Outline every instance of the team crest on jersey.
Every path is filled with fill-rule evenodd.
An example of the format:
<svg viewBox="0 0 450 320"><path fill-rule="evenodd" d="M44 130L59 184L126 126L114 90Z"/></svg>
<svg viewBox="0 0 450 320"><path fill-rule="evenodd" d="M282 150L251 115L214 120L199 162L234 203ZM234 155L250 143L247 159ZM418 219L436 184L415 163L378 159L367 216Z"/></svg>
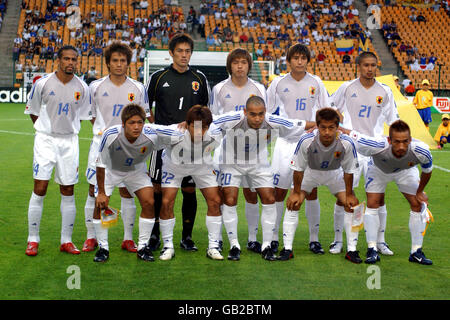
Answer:
<svg viewBox="0 0 450 320"><path fill-rule="evenodd" d="M128 93L128 99L131 103L132 102L135 100L135 94L133 93Z"/></svg>
<svg viewBox="0 0 450 320"><path fill-rule="evenodd" d="M200 86L199 82L195 81L193 81L192 84L192 89L197 92L199 90Z"/></svg>
<svg viewBox="0 0 450 320"><path fill-rule="evenodd" d="M315 94L316 90L316 88L312 86L309 88L309 91L312 96L313 95Z"/></svg>
<svg viewBox="0 0 450 320"><path fill-rule="evenodd" d="M77 91L77 92L74 93L74 95L75 101L79 101L81 97L81 93Z"/></svg>
<svg viewBox="0 0 450 320"><path fill-rule="evenodd" d="M336 159L340 157L341 156L341 152L337 151L335 153L334 151L334 156Z"/></svg>
<svg viewBox="0 0 450 320"><path fill-rule="evenodd" d="M383 100L383 97L379 96L377 96L376 99L377 104L382 104Z"/></svg>
<svg viewBox="0 0 450 320"><path fill-rule="evenodd" d="M145 146L140 149L141 154L144 154L147 150L147 146L146 148Z"/></svg>

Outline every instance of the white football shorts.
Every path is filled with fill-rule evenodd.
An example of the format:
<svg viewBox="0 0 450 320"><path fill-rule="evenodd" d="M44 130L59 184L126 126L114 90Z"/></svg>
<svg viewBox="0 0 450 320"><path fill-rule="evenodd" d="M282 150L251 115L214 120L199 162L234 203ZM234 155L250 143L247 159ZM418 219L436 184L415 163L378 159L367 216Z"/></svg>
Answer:
<svg viewBox="0 0 450 320"><path fill-rule="evenodd" d="M191 176L196 186L200 189L208 188L213 187L218 187L218 183L216 177L216 173L213 166L204 164L196 165L188 165L178 166L173 164L169 162L163 158L162 172L161 181L161 188L180 188L183 180L186 176Z"/></svg>
<svg viewBox="0 0 450 320"><path fill-rule="evenodd" d="M308 194L312 192L313 189L319 186L327 186L331 193L335 195L340 192L345 192L345 184L344 179L343 172L342 168L334 170L324 171L311 169L308 167L304 172L301 189L307 192Z"/></svg>
<svg viewBox="0 0 450 320"><path fill-rule="evenodd" d="M419 171L416 166L411 168L394 173L387 174L382 171L373 164L371 161L368 166L365 187L366 193L384 193L387 185L389 182L394 181L397 185L400 192L408 194L415 195L417 191L419 184L420 179L419 175Z"/></svg>
<svg viewBox="0 0 450 320"><path fill-rule="evenodd" d="M54 179L57 184L64 185L75 185L78 181L79 153L79 148L78 135L60 136L54 136L38 132L36 132L34 144L33 167L33 178L37 180L45 180L47 181L51 179L53 168L55 168L55 172Z"/></svg>
<svg viewBox="0 0 450 320"><path fill-rule="evenodd" d="M290 167L290 162L294 154L296 147L297 143L295 142L291 143L282 138L277 138L274 149L273 153L272 162L272 169L274 176L273 183L274 187L282 189L289 189L293 187L293 171Z"/></svg>
<svg viewBox="0 0 450 320"><path fill-rule="evenodd" d="M143 163L138 166L136 166L136 170L131 171L127 172L123 172L115 170L107 169L105 171L105 193L107 196L111 196L115 187L126 187L130 194L134 197L135 192L146 187L153 187L151 180L147 173L146 169L146 165L147 164ZM96 197L97 195L97 187L96 190Z"/></svg>
<svg viewBox="0 0 450 320"><path fill-rule="evenodd" d="M259 188L273 188L273 174L270 166L256 165L220 165L220 173L219 184L223 187L238 187L242 186L243 180L247 179L249 186L252 190Z"/></svg>

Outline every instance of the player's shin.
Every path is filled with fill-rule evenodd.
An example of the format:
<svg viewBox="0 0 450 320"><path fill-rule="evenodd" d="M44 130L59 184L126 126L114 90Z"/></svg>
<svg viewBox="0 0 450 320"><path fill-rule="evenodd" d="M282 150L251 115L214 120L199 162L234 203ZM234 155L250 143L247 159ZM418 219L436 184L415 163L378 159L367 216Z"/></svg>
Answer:
<svg viewBox="0 0 450 320"><path fill-rule="evenodd" d="M240 246L238 241L237 228L238 223L237 208L236 206L229 206L224 204L222 214L223 218L223 222L227 233L230 244L230 249L234 246L236 246L240 250Z"/></svg>
<svg viewBox="0 0 450 320"><path fill-rule="evenodd" d="M419 212L410 211L409 227L411 235L411 253L413 253L418 250L416 249L422 248L423 240L423 232L425 228L426 222L425 224L422 220L421 213Z"/></svg>
<svg viewBox="0 0 450 320"><path fill-rule="evenodd" d="M283 244L285 249L288 250L292 250L293 248L293 243L295 234L299 219L298 216L298 211L291 211L286 209L283 222Z"/></svg>
<svg viewBox="0 0 450 320"><path fill-rule="evenodd" d="M133 231L136 215L136 207L135 203L134 198L127 198L121 197L121 210L122 218L124 225L124 240L132 240L133 238Z"/></svg>
<svg viewBox="0 0 450 320"><path fill-rule="evenodd" d="M342 236L344 229L344 221L345 211L344 206L341 206L337 204L335 204L334 209L334 229L335 233L334 242L342 242Z"/></svg>
<svg viewBox="0 0 450 320"><path fill-rule="evenodd" d="M271 204L262 204L261 222L262 228L262 248L264 249L269 246L269 248L272 240L275 227L276 215L276 208L275 203Z"/></svg>
<svg viewBox="0 0 450 320"><path fill-rule="evenodd" d="M318 199L314 200L306 200L305 203L305 214L308 221L310 236L310 242L319 242L318 238L320 221L320 204Z"/></svg>
<svg viewBox="0 0 450 320"><path fill-rule="evenodd" d="M163 248L174 248L173 241L173 232L176 220L175 218L170 218L172 219L165 219L167 220L160 219L160 230L163 243Z"/></svg>
<svg viewBox="0 0 450 320"><path fill-rule="evenodd" d="M245 215L247 220L248 226L248 241L255 241L257 240L257 236L259 223L259 205L257 202L256 204L250 203L246 201L245 204Z"/></svg>
<svg viewBox="0 0 450 320"><path fill-rule="evenodd" d="M28 238L28 242L39 242L40 240L39 234L40 224L43 208L43 203L45 196L41 196L37 195L33 192L30 199L29 203L28 214L28 227L29 233Z"/></svg>
<svg viewBox="0 0 450 320"><path fill-rule="evenodd" d="M347 247L348 251L356 251L357 244L358 238L358 232L356 232L352 231L352 213L348 212L345 212L344 219L344 226L346 234L347 243Z"/></svg>
<svg viewBox="0 0 450 320"><path fill-rule="evenodd" d="M379 226L377 239L377 243L385 243L385 231L386 227L387 215L386 205L384 205L379 207L379 211L378 212L380 224Z"/></svg>
<svg viewBox="0 0 450 320"><path fill-rule="evenodd" d="M101 223L101 219L93 219L93 223L95 231L95 236L98 242L99 247L109 251L108 236L108 229L103 227Z"/></svg>
<svg viewBox="0 0 450 320"><path fill-rule="evenodd" d="M62 218L61 240L61 244L72 242L72 237L73 229L75 221L76 213L75 199L73 195L71 196L67 196L61 195L61 202L60 207Z"/></svg>
<svg viewBox="0 0 450 320"><path fill-rule="evenodd" d="M86 201L84 209L85 215L85 224L87 231L87 239L90 239L95 238L95 231L93 223L93 215L95 207L95 197L90 197L92 196L88 195Z"/></svg>
<svg viewBox="0 0 450 320"><path fill-rule="evenodd" d="M284 201L280 201L275 203L276 209L276 215L275 232L274 230L272 241L279 241L279 227L281 224L282 219L283 215L284 205Z"/></svg>
<svg viewBox="0 0 450 320"><path fill-rule="evenodd" d="M364 225L368 247L369 248L374 248L376 251L376 246L379 227L380 224L378 212L378 208L366 208L365 214L364 217Z"/></svg>
<svg viewBox="0 0 450 320"><path fill-rule="evenodd" d="M138 247L138 251L145 247L149 240L155 223L155 218L150 219L141 217L139 217L139 228Z"/></svg>
<svg viewBox="0 0 450 320"><path fill-rule="evenodd" d="M192 232L195 220L197 209L197 202L195 190L194 192L188 192L182 191L183 196L182 209L183 226L182 237L184 240L187 236L192 238Z"/></svg>
<svg viewBox="0 0 450 320"><path fill-rule="evenodd" d="M222 225L222 216L208 216L207 214L206 219L206 225L208 232L208 236L209 244L208 248L219 248L219 244Z"/></svg>

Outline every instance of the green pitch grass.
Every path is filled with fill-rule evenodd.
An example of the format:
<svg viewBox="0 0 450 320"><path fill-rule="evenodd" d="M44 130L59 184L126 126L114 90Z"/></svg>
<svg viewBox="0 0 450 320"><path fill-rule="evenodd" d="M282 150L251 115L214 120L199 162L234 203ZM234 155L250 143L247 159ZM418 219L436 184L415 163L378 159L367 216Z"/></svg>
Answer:
<svg viewBox="0 0 450 320"><path fill-rule="evenodd" d="M344 259L344 254L332 255L328 253L328 246L333 240L333 213L334 199L324 187L319 189L321 212L320 240L326 252L323 256L315 255L308 250L309 233L303 207L294 244L295 259L285 262L269 262L246 250L247 230L242 193L239 204L239 237L242 249L241 262L213 261L205 257L207 234L205 223L206 205L198 193L198 212L193 237L200 251L193 253L185 252L179 248L181 233L181 215L179 198L175 209L177 221L174 233L176 256L172 261L147 263L120 249L123 232L122 220L109 231L110 259L105 265L93 263L94 252L74 256L59 252L61 220L59 211L60 201L58 187L52 180L45 200L40 232L41 241L37 257L25 256L27 236L27 208L32 189L33 128L28 116L23 114L24 105L0 104L0 275L0 299L143 299L160 300L191 299L246 299L250 300L330 299L448 299L450 273L449 262L450 243L448 232L450 226L448 205L450 172L436 168L426 190L430 198L430 207L436 221L429 226L424 242L423 250L434 263L431 267L408 262L410 246L409 222L409 207L394 185L389 185L386 195L388 213L386 239L395 255L391 257L381 256L381 262L376 264L379 269L380 289L369 289L368 285L375 274L366 264L355 265ZM80 178L75 190L77 213L73 236L74 242L80 250L86 236L84 221L84 207L88 186L84 177L91 135L91 123L83 122L80 134ZM433 151L434 165L450 170L450 146L441 151ZM74 283L70 266L76 266L80 273L80 289L70 289ZM358 249L364 259L366 248L364 232L361 232ZM431 129L433 135L439 122L439 115L434 114ZM112 206L121 207L117 190L111 200ZM359 200L365 200L362 183L356 191ZM225 258L230 248L224 233L225 245L224 252ZM137 240L137 222L133 236ZM257 238L261 241L261 230Z"/></svg>

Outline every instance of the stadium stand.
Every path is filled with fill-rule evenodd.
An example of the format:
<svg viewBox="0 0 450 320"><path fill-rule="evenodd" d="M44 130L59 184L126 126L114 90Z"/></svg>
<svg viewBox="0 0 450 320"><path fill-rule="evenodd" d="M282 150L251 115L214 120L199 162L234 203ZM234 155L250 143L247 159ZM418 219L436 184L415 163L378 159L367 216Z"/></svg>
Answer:
<svg viewBox="0 0 450 320"><path fill-rule="evenodd" d="M439 64L444 64L441 66L440 79L440 90L450 90L450 66L447 61L450 59L450 52L448 45L450 38L448 31L450 28L450 11L447 1L429 1L421 5L413 6L399 5L389 1L389 5L385 5L384 1L376 0L366 0L366 5L379 4L381 8L381 15L382 31L386 42L400 67L407 78L411 80L414 87L419 88L423 79L428 79L433 90L438 89L439 73Z"/></svg>
<svg viewBox="0 0 450 320"><path fill-rule="evenodd" d="M163 0L150 0L138 2L131 0L62 0L23 0L15 43L16 73L15 78L19 83L23 78L23 72L34 71L53 72L57 67L55 63L56 53L62 44L69 44L78 48L81 56L80 65L80 73L86 76L93 65L98 77L105 76L108 72L103 56L103 49L114 40L120 40L128 43L133 50L133 56L130 68L130 76L135 79L142 79L141 73L143 65L143 49L157 48L166 49L169 40L175 33L185 31L186 27L184 14L181 7L169 4ZM71 5L77 7L71 11L67 10Z"/></svg>
<svg viewBox="0 0 450 320"><path fill-rule="evenodd" d="M313 57L310 63L310 71L325 80L349 80L355 76L355 69L354 62L358 53L360 34L367 39L366 49L375 52L369 37L370 33L364 28L360 20L358 11L351 5L352 1L328 0L286 1L238 0L228 5L218 1L202 2L202 10L205 14L205 25L204 29L208 51L229 51L236 47L244 47L254 54L254 58L261 61L274 61L276 73L289 71L282 68L284 58L283 54L289 46L298 42L307 44L313 53ZM349 49L350 63L343 63L342 56L338 53L335 41L341 39L351 40ZM261 70L264 76L263 82L267 83L267 70Z"/></svg>

